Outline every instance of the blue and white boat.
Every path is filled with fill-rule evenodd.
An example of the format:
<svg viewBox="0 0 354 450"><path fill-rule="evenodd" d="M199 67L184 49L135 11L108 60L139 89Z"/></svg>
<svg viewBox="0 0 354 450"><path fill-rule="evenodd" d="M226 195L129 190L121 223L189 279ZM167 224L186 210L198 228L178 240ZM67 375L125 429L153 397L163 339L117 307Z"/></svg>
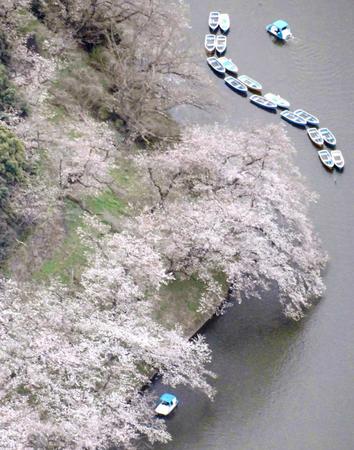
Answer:
<svg viewBox="0 0 354 450"><path fill-rule="evenodd" d="M221 12L213 11L209 13L209 15L208 24L211 31L216 31L219 25L219 21L220 13Z"/></svg>
<svg viewBox="0 0 354 450"><path fill-rule="evenodd" d="M231 76L226 76L224 80L227 86L229 87L238 93L242 94L243 95L247 95L247 86L245 86L242 82L235 78Z"/></svg>
<svg viewBox="0 0 354 450"><path fill-rule="evenodd" d="M331 147L335 147L336 145L336 139L333 133L327 128L320 128L319 131L323 138L325 143L329 146Z"/></svg>
<svg viewBox="0 0 354 450"><path fill-rule="evenodd" d="M341 151L339 150L332 150L331 153L332 158L335 166L340 170L341 170L344 168L344 164L345 164L343 155Z"/></svg>
<svg viewBox="0 0 354 450"><path fill-rule="evenodd" d="M294 111L294 113L305 120L309 126L318 126L319 124L320 123L318 118L302 109L298 109Z"/></svg>
<svg viewBox="0 0 354 450"><path fill-rule="evenodd" d="M226 57L220 57L219 59L218 57L219 62L223 65L226 71L227 72L233 74L237 74L238 70L238 68L234 62L230 59Z"/></svg>
<svg viewBox="0 0 354 450"><path fill-rule="evenodd" d="M290 103L286 100L283 98L279 96L281 95L270 93L268 93L264 95L264 98L273 102L274 103L276 103L279 108L285 109L289 109L290 105Z"/></svg>
<svg viewBox="0 0 354 450"><path fill-rule="evenodd" d="M227 33L229 31L230 27L230 21L229 14L223 13L221 13L219 17L219 26L221 30L223 33Z"/></svg>
<svg viewBox="0 0 354 450"><path fill-rule="evenodd" d="M330 152L331 151L325 150L320 150L319 152L318 150L318 155L322 163L325 167L329 169L333 169L334 165L334 161Z"/></svg>
<svg viewBox="0 0 354 450"><path fill-rule="evenodd" d="M277 20L272 23L266 26L266 31L273 35L274 36L278 39L286 41L292 37L292 34L290 30L289 26L287 22L283 20Z"/></svg>
<svg viewBox="0 0 354 450"><path fill-rule="evenodd" d="M169 415L176 407L178 405L178 401L176 396L172 394L168 393L165 393L160 396L159 402L156 408L155 409L156 414L160 415L165 416Z"/></svg>
<svg viewBox="0 0 354 450"><path fill-rule="evenodd" d="M293 125L303 127L305 127L307 123L302 117L300 117L292 112L288 110L284 110L280 114L282 118Z"/></svg>
<svg viewBox="0 0 354 450"><path fill-rule="evenodd" d="M214 57L209 57L208 59L207 57L207 62L214 72L221 76L225 75L225 69L223 65L219 62L218 58Z"/></svg>
<svg viewBox="0 0 354 450"><path fill-rule="evenodd" d="M226 51L227 43L227 37L224 35L217 35L216 40L216 49L217 53L221 55L222 54Z"/></svg>
<svg viewBox="0 0 354 450"><path fill-rule="evenodd" d="M317 128L307 128L307 133L310 139L313 143L315 145L318 147L322 148L324 143L324 140L321 134Z"/></svg>
<svg viewBox="0 0 354 450"><path fill-rule="evenodd" d="M211 54L215 52L216 46L216 35L214 34L206 34L205 37L205 48L208 54Z"/></svg>
<svg viewBox="0 0 354 450"><path fill-rule="evenodd" d="M261 96L255 94L250 96L250 101L256 105L260 107L269 111L275 112L277 108L277 105L273 102Z"/></svg>
<svg viewBox="0 0 354 450"><path fill-rule="evenodd" d="M261 92L262 88L262 86L260 83L246 75L240 75L238 78L240 81L248 87L248 89L257 92Z"/></svg>

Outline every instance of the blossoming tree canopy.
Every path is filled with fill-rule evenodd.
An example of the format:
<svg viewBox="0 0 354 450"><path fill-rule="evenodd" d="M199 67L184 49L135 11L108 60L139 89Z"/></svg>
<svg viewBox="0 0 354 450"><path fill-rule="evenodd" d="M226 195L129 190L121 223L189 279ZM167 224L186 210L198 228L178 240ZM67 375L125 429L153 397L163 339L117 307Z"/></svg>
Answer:
<svg viewBox="0 0 354 450"><path fill-rule="evenodd" d="M214 392L207 380L214 375L204 366L210 361L210 351L202 337L189 341L177 330L166 330L151 318L151 307L149 298L157 295L158 287L169 278L164 272L159 255L144 242L127 234L110 234L107 227L96 224L97 241L91 236L86 236L92 250L88 267L77 290L72 291L54 282L47 287L24 285L2 280L0 292L0 336L2 344L0 351L0 388L1 392L0 413L0 448L47 448L53 443L63 448L93 448L115 445L129 448L133 440L144 435L152 442L169 440L169 436L163 422L154 419L154 409L150 395L141 396L138 392L143 384L148 383L153 368L164 375L164 380L172 386L182 383L201 390L212 398Z"/></svg>
<svg viewBox="0 0 354 450"><path fill-rule="evenodd" d="M158 196L158 202L149 213L141 215L137 222L140 232L148 236L148 230L156 230L160 235L158 250L168 262L172 273L197 274L209 287L201 303L202 309L211 312L217 307L224 293L217 286L213 275L217 271L224 273L239 299L257 295L261 289L276 285L277 294L287 316L297 319L303 316L304 309L310 306L312 300L322 294L324 287L321 277L321 272L326 260L307 215L308 205L316 197L307 190L301 177L292 160L294 149L282 128L277 126L241 131L231 130L217 125L190 128L183 135L180 142L167 149L138 159L139 165L148 171L152 186Z"/></svg>

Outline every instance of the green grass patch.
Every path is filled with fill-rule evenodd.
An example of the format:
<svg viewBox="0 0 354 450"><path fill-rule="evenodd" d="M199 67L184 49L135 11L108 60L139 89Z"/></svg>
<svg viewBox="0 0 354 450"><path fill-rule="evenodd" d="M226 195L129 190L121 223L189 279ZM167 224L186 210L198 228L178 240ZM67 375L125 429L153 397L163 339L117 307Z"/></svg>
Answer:
<svg viewBox="0 0 354 450"><path fill-rule="evenodd" d="M85 228L82 209L70 201L66 201L65 206L64 216L66 231L66 236L61 245L54 253L51 259L44 262L39 270L34 275L34 279L41 281L47 280L54 276L58 278L65 284L72 284L74 280L80 276L82 270L86 263L86 254L88 249L80 240L78 233L78 228Z"/></svg>
<svg viewBox="0 0 354 450"><path fill-rule="evenodd" d="M115 195L113 191L108 189L96 196L87 197L85 200L85 203L88 209L93 213L100 216L104 216L107 212L112 215L117 217L122 215L125 213L126 207L125 203Z"/></svg>
<svg viewBox="0 0 354 450"><path fill-rule="evenodd" d="M22 23L19 25L18 30L19 34L24 35L31 33L36 32L42 28L44 28L42 24L40 23L38 19L34 18L34 16L30 15L20 14L24 18Z"/></svg>
<svg viewBox="0 0 354 450"><path fill-rule="evenodd" d="M55 124L58 124L62 122L68 115L67 110L63 107L65 106L57 105L51 105L51 111L52 113L48 119L51 122Z"/></svg>
<svg viewBox="0 0 354 450"><path fill-rule="evenodd" d="M155 317L157 321L167 328L173 328L177 323L181 325L187 337L193 334L210 318L208 315L198 312L200 299L205 290L205 284L194 276L188 279L178 278L172 281L160 289L160 300L159 304L155 306ZM214 273L214 279L220 283L225 293L226 298L228 286L224 273Z"/></svg>
<svg viewBox="0 0 354 450"><path fill-rule="evenodd" d="M80 138L84 136L83 134L78 131L74 129L71 129L67 134L70 139L75 140Z"/></svg>
<svg viewBox="0 0 354 450"><path fill-rule="evenodd" d="M114 180L117 184L117 185L125 187L129 187L137 181L137 169L131 161L125 161L124 164L119 167L116 167L110 171L110 174Z"/></svg>
<svg viewBox="0 0 354 450"><path fill-rule="evenodd" d="M20 9L17 14L19 24L17 28L18 33L23 36L27 36L31 34L35 35L37 46L39 53L43 56L49 56L46 49L43 48L44 41L50 38L51 34L47 27L31 14L26 10Z"/></svg>
<svg viewBox="0 0 354 450"><path fill-rule="evenodd" d="M176 279L161 288L160 292L161 300L155 310L155 314L156 318L160 323L168 328L172 328L177 323L182 324L184 329L188 332L194 330L203 320L203 315L197 311L199 306L199 301L202 294L204 292L205 286L198 278L193 277L189 279Z"/></svg>

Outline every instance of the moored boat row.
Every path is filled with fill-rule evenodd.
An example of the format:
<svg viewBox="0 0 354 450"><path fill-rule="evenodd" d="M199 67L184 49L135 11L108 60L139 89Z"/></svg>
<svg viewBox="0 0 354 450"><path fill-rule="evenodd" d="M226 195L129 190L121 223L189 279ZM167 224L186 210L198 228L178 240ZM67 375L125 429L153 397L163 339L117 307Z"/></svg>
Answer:
<svg viewBox="0 0 354 450"><path fill-rule="evenodd" d="M214 32L216 32L218 28L224 33L228 32L230 28L230 21L229 14L217 12L218 11L213 11L209 13L209 18L208 22L210 30Z"/></svg>
<svg viewBox="0 0 354 450"><path fill-rule="evenodd" d="M344 164L345 164L343 155L341 151L339 150L331 150L333 151L325 150L320 150L319 152L318 150L318 155L321 161L325 167L329 169L333 169L333 167L335 167L340 170L344 169Z"/></svg>
<svg viewBox="0 0 354 450"><path fill-rule="evenodd" d="M289 110L285 110L280 114L282 118L293 125L301 127L305 127L307 123L305 119L297 115Z"/></svg>
<svg viewBox="0 0 354 450"><path fill-rule="evenodd" d="M205 37L205 44L204 44L207 54L212 55L215 51L219 54L223 54L226 50L227 46L227 37L224 35L206 34Z"/></svg>
<svg viewBox="0 0 354 450"><path fill-rule="evenodd" d="M319 128L321 129L313 128L308 128L307 131L309 137L314 144L319 147L323 147L324 142L325 143L330 147L335 147L336 143L336 139L332 132L327 128Z"/></svg>
<svg viewBox="0 0 354 450"><path fill-rule="evenodd" d="M216 74L224 78L225 83L229 88L238 93L247 96L247 91L252 91L256 94L250 95L250 102L268 111L276 112L277 108L284 109L280 114L282 119L295 126L305 128L310 139L314 145L322 149L324 144L333 148L336 146L336 139L333 133L327 128L318 128L320 124L320 120L314 115L302 109L297 109L290 112L290 102L278 95L270 92L262 96L262 84L247 75L238 75L238 67L231 59L221 55L226 51L227 43L227 39L225 35L207 34L205 37L205 48L210 56L216 51L219 57L209 56L207 59L208 64ZM318 155L322 163L329 169L336 167L343 170L344 164L344 159L341 150L319 150ZM218 27L225 33L230 29L230 20L228 14L223 14L214 11L209 14L209 26L212 31L217 31Z"/></svg>

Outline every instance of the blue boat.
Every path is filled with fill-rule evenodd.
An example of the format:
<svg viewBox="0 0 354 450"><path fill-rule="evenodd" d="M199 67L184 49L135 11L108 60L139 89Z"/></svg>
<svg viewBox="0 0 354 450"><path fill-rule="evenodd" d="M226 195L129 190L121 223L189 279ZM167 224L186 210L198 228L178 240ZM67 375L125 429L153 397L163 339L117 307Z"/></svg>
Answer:
<svg viewBox="0 0 354 450"><path fill-rule="evenodd" d="M331 147L335 147L336 145L336 139L333 133L327 128L320 128L319 131L322 136L324 141L327 145Z"/></svg>
<svg viewBox="0 0 354 450"><path fill-rule="evenodd" d="M319 124L320 123L318 118L302 109L298 109L294 111L294 113L305 120L306 120L307 124L311 126L318 126Z"/></svg>
<svg viewBox="0 0 354 450"><path fill-rule="evenodd" d="M334 166L335 164L331 154L328 150L320 150L319 152L318 150L318 155L321 161L325 167L331 170Z"/></svg>
<svg viewBox="0 0 354 450"><path fill-rule="evenodd" d="M276 112L277 106L275 103L261 96L257 95L253 95L250 97L250 101L256 105L260 107L269 111Z"/></svg>
<svg viewBox="0 0 354 450"><path fill-rule="evenodd" d="M261 92L262 88L262 85L258 82L254 80L246 75L240 75L238 78L241 82L247 86L248 88L249 89L256 92Z"/></svg>
<svg viewBox="0 0 354 450"><path fill-rule="evenodd" d="M282 118L293 125L303 127L305 127L307 123L306 120L299 116L288 110L285 110L280 114Z"/></svg>
<svg viewBox="0 0 354 450"><path fill-rule="evenodd" d="M273 35L274 36L278 39L286 41L292 37L292 34L290 30L289 26L287 22L283 20L277 20L272 23L266 26L266 31Z"/></svg>
<svg viewBox="0 0 354 450"><path fill-rule="evenodd" d="M230 19L229 14L223 13L222 12L219 16L219 20L218 23L220 28L223 33L227 33L229 31L230 27Z"/></svg>
<svg viewBox="0 0 354 450"><path fill-rule="evenodd" d="M214 11L213 11L209 13L209 15L208 24L211 31L215 32L219 25L220 12Z"/></svg>
<svg viewBox="0 0 354 450"><path fill-rule="evenodd" d="M218 60L224 67L226 71L232 74L237 74L238 70L238 68L236 64L229 58L225 57L219 57Z"/></svg>
<svg viewBox="0 0 354 450"><path fill-rule="evenodd" d="M155 412L159 415L166 416L170 414L176 407L178 405L178 401L176 396L172 394L168 393L165 393L160 396L159 402L156 408L155 407Z"/></svg>
<svg viewBox="0 0 354 450"><path fill-rule="evenodd" d="M227 37L224 35L217 35L216 38L216 50L219 55L221 55L224 53L225 53L227 46Z"/></svg>
<svg viewBox="0 0 354 450"><path fill-rule="evenodd" d="M322 148L324 143L324 140L321 134L317 128L307 128L307 133L312 142L318 147Z"/></svg>
<svg viewBox="0 0 354 450"><path fill-rule="evenodd" d="M331 153L332 158L335 166L337 169L342 170L344 167L345 161L344 163L344 158L341 151L339 150L332 150Z"/></svg>
<svg viewBox="0 0 354 450"><path fill-rule="evenodd" d="M242 94L243 95L247 95L247 86L245 86L242 82L235 78L231 76L226 76L224 80L227 86L229 87L238 93Z"/></svg>
<svg viewBox="0 0 354 450"><path fill-rule="evenodd" d="M205 48L208 54L213 54L216 48L216 35L214 34L206 34L205 39Z"/></svg>
<svg viewBox="0 0 354 450"><path fill-rule="evenodd" d="M207 57L207 62L214 72L221 76L225 75L225 70L224 66L220 63L216 57L209 57L208 59Z"/></svg>

